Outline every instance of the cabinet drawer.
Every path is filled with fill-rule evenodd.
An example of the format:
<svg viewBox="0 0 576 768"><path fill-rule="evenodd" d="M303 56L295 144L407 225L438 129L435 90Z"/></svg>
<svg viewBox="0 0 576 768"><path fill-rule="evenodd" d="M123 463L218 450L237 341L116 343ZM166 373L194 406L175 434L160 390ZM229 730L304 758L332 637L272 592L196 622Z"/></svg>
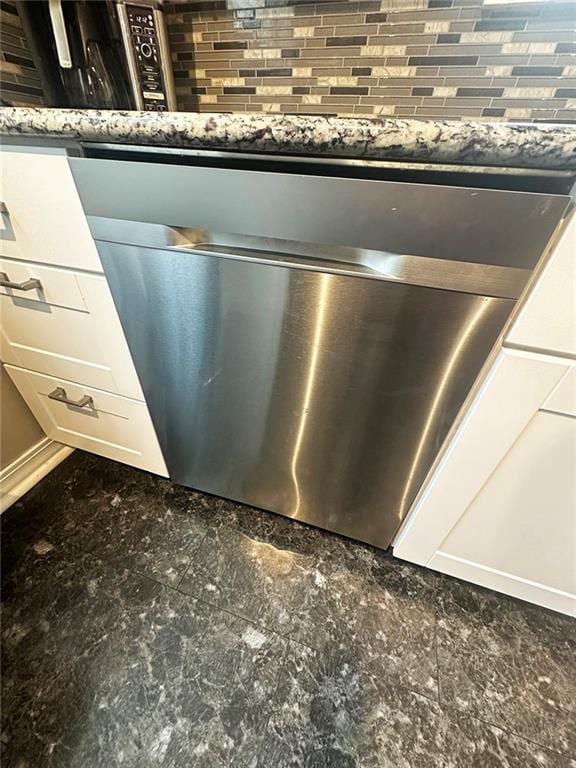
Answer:
<svg viewBox="0 0 576 768"><path fill-rule="evenodd" d="M138 399L144 398L106 281L103 276L66 272L64 281L59 287L55 278L57 270L49 270L54 284L54 289L69 306L62 306L35 299L0 293L0 309L2 320L0 335L0 354L4 362ZM36 276L42 274L28 265L28 269ZM75 302L78 308L70 308ZM17 273L11 268L11 275Z"/></svg>
<svg viewBox="0 0 576 768"><path fill-rule="evenodd" d="M7 210L1 216L0 237L0 255L15 258L101 272L101 267L96 249L90 234L83 209L72 177L66 156L10 151L3 148L0 159L2 165L1 194Z"/></svg>
<svg viewBox="0 0 576 768"><path fill-rule="evenodd" d="M79 448L162 475L167 476L166 468L146 405L143 403L57 378L44 375L5 365L7 371L48 437L67 445ZM83 407L66 403L54 398L64 398L79 403L84 398L91 398Z"/></svg>
<svg viewBox="0 0 576 768"><path fill-rule="evenodd" d="M44 303L84 311L88 310L75 273L66 270L34 264L24 261L9 260L0 258L0 282L13 282L22 287L9 287L0 284L0 294L15 298ZM34 280L39 281L39 285L28 287L25 283Z"/></svg>
<svg viewBox="0 0 576 768"><path fill-rule="evenodd" d="M565 375L542 406L542 410L550 411L569 416L576 417L576 367L572 367Z"/></svg>

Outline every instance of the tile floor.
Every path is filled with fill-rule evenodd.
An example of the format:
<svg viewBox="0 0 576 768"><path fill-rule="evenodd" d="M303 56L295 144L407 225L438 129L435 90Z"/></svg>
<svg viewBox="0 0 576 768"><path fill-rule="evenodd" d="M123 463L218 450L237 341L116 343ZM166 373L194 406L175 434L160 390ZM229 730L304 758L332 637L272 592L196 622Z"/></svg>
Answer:
<svg viewBox="0 0 576 768"><path fill-rule="evenodd" d="M4 768L125 768L222 768L497 768L576 767L576 621L398 561L383 552L272 515L176 486L165 480L78 451L2 517L2 764Z"/></svg>

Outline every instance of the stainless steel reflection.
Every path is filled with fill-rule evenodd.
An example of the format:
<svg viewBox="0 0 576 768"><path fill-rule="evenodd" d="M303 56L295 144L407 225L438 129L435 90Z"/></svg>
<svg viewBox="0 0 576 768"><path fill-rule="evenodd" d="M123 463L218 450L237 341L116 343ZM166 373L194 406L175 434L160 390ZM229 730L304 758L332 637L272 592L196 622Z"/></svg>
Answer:
<svg viewBox="0 0 576 768"><path fill-rule="evenodd" d="M514 301L391 281L301 268L297 265L262 262L256 255L243 259L176 248L152 248L100 240L98 247L171 475L174 481L280 513L386 548L422 482L482 364L514 305Z"/></svg>
<svg viewBox="0 0 576 768"><path fill-rule="evenodd" d="M178 250L192 249L196 252L229 258L347 275L356 275L441 289L506 298L519 298L532 272L525 269L442 259L339 246L327 246L320 243L304 243L290 240L210 232L200 228L173 227L99 217L88 217L91 231L96 239L157 248L163 247Z"/></svg>

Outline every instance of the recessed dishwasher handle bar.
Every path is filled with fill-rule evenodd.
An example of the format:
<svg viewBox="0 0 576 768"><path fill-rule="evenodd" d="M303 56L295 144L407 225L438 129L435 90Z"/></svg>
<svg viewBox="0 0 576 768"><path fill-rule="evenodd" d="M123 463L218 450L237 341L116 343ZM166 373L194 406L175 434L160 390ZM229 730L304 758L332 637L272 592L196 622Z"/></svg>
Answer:
<svg viewBox="0 0 576 768"><path fill-rule="evenodd" d="M423 255L405 254L339 246L324 243L296 241L276 238L210 231L204 226L182 227L90 216L88 220L93 237L98 241L114 242L132 246L227 258L278 266L349 275L472 294L516 299L520 296L530 276L530 270L496 264L449 260Z"/></svg>

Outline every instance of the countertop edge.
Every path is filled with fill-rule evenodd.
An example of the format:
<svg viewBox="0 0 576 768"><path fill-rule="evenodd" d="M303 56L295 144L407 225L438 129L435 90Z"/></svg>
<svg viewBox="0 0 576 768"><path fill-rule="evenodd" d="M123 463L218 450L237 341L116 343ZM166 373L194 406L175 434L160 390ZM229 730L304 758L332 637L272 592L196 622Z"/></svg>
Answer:
<svg viewBox="0 0 576 768"><path fill-rule="evenodd" d="M238 113L126 112L110 110L90 110L43 108L3 107L0 111L0 136L39 137L54 137L78 140L183 148L212 149L420 162L565 170L576 169L576 124L495 123L466 121L427 121L378 118L342 118L296 115L267 115Z"/></svg>

